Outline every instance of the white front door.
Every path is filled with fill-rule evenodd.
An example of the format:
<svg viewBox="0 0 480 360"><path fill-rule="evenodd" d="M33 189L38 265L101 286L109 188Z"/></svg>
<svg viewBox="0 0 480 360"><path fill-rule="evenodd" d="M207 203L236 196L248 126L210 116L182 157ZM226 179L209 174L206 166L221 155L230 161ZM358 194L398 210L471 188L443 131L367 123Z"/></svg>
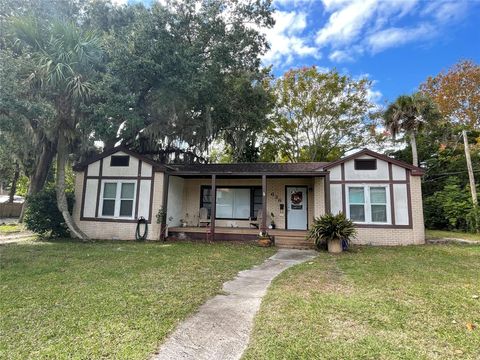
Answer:
<svg viewBox="0 0 480 360"><path fill-rule="evenodd" d="M291 187L286 187L287 207L287 229L307 230L307 187Z"/></svg>

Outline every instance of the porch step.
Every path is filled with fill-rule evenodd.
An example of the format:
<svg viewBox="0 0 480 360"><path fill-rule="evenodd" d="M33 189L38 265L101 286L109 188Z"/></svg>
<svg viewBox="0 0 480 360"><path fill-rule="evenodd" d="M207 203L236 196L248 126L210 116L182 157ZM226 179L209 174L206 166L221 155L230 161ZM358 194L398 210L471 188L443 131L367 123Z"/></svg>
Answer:
<svg viewBox="0 0 480 360"><path fill-rule="evenodd" d="M275 236L275 246L279 248L302 249L312 249L315 247L313 241L311 240L306 239L306 237L302 236Z"/></svg>

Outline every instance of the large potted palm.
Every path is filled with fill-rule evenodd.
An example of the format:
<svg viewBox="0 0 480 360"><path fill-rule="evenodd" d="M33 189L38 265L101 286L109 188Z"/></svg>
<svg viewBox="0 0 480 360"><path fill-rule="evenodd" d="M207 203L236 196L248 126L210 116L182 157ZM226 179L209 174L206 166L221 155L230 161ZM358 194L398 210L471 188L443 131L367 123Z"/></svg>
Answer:
<svg viewBox="0 0 480 360"><path fill-rule="evenodd" d="M326 243L329 253L341 253L343 249L342 242L344 241L348 243L356 234L356 230L353 223L350 219L347 219L343 213L339 213L336 215L326 214L319 218L314 219L314 222L309 233L309 238L313 239L317 248L321 248Z"/></svg>

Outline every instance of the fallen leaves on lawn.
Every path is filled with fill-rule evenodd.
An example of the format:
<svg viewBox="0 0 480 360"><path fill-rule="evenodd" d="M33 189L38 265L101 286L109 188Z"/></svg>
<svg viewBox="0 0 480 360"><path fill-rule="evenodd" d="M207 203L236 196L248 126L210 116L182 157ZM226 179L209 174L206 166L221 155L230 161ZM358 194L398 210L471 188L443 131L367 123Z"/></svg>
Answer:
<svg viewBox="0 0 480 360"><path fill-rule="evenodd" d="M476 327L476 325L472 323L470 323L470 322L466 324L466 326L468 330L473 331Z"/></svg>

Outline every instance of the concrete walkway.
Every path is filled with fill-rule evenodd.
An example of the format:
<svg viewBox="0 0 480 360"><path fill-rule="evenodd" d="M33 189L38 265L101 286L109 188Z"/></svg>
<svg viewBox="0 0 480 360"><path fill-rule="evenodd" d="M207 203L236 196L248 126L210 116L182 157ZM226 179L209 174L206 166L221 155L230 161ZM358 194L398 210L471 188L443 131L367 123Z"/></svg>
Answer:
<svg viewBox="0 0 480 360"><path fill-rule="evenodd" d="M247 346L255 315L260 307L261 299L265 294L269 285L274 278L286 269L294 265L310 260L316 256L316 252L308 250L298 250L282 249L262 264L251 269L240 272L234 280L224 283L223 289L228 295L218 295L211 299L201 306L198 312L179 325L177 329L167 339L152 359L176 359L217 360L239 359Z"/></svg>

